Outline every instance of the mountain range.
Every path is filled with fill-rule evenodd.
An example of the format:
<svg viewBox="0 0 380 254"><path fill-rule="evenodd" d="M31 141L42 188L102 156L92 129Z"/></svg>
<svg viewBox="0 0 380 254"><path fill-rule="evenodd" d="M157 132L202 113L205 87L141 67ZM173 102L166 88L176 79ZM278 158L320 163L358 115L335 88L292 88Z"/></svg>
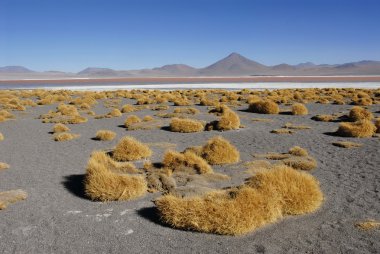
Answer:
<svg viewBox="0 0 380 254"><path fill-rule="evenodd" d="M302 63L295 65L286 64L286 63L272 66L268 66L249 59L237 53L231 53L230 55L204 68L196 68L183 64L172 64L150 69L130 70L115 70L108 68L103 68L89 67L77 73L68 73L57 71L36 72L21 66L10 66L0 67L0 78L10 78L14 77L31 78L58 78L75 77L79 78L134 77L186 77L209 76L313 76L324 75L328 76L333 75L380 75L380 61L363 61L340 64L323 64L317 65L310 62Z"/></svg>

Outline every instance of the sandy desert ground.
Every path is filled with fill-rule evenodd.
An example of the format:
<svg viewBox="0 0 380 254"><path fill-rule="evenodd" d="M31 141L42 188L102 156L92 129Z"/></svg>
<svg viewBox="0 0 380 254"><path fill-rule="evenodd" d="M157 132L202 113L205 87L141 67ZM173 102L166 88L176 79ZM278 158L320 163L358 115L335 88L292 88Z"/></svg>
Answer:
<svg viewBox="0 0 380 254"><path fill-rule="evenodd" d="M353 107L350 103L353 98L341 98L342 90L333 90L334 97L326 88L319 101L312 99L306 100L302 91L289 90L288 94L293 98L283 102L279 99L280 114L259 114L248 111L247 97L239 99L228 92L214 93L205 90L202 95L214 97L223 102L223 97L230 96L225 102L240 118L241 128L223 131L214 130L189 133L172 132L168 127L176 108L194 108L200 111L195 115L178 113L173 116L202 120L207 123L220 119L220 115L209 113L213 106L202 105L193 101L187 106L174 106L172 101L160 103L142 101L154 92L139 92L146 97L140 99L141 105L135 105L137 99L118 97L116 92L108 93L107 99L98 99L98 103L90 107L96 116L88 115L88 108L77 111L89 121L78 124L67 124L72 133L81 135L70 141L55 142L51 133L54 123L43 123L39 116L55 110L60 102L42 103L47 105L33 105L39 100L49 96L41 90L39 99L37 95L20 97L22 101L30 98L24 111L5 109L15 116L0 123L0 132L5 137L0 143L0 161L9 164L9 169L0 170L0 191L23 189L28 195L27 199L11 204L0 212L0 253L380 253L380 228L364 230L357 227L357 223L369 220L379 221L380 201L380 141L377 133L364 138L344 137L334 134L340 123ZM325 199L316 211L304 215L288 216L250 232L236 236L197 232L190 230L176 229L162 222L158 210L152 201L161 196L163 191L153 191L133 200L103 202L91 201L85 193L84 184L87 163L93 150L112 150L123 136L133 136L149 146L153 152L149 160L154 163L162 162L164 154L168 148L181 151L191 146L204 145L208 139L219 135L230 141L240 152L240 162L223 165L212 165L214 172L227 175L229 179L208 181L200 179L177 185L177 189L188 195L201 195L204 191L242 185L245 179L257 173L253 161L264 160L257 154L286 153L294 146L303 147L317 162L317 168L307 172L318 180ZM371 103L362 106L376 118L380 116L380 91L369 91ZM152 116L153 120L142 124L137 130L127 130L123 124L131 114L139 117ZM138 110L109 118L104 116L114 108L121 109L125 104L134 105ZM94 140L97 131L102 129L116 132L116 138L111 141ZM307 115L293 115L288 112L296 101L304 103L308 110ZM331 144L339 141L348 141L363 144L357 148L343 148ZM330 122L316 121L310 118L323 114L336 114ZM277 129L291 130L293 134L277 134L270 132ZM288 124L309 126L309 129L291 129ZM147 159L133 162L141 171ZM3 109L13 104L1 96ZM275 97L270 91L262 91L258 96ZM69 93L69 99L63 99L67 104L79 95ZM164 110L151 110L161 104L169 106ZM359 93L356 102L362 104L363 92ZM243 91L238 96L250 96L250 91ZM351 89L351 95L356 97L358 92ZM274 164L279 161L266 160ZM189 99L196 101L197 97Z"/></svg>

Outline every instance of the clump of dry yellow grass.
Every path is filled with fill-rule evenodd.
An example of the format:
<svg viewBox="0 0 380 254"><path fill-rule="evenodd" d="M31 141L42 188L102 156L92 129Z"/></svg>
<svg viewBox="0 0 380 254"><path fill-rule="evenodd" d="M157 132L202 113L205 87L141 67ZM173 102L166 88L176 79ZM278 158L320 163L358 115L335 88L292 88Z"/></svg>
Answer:
<svg viewBox="0 0 380 254"><path fill-rule="evenodd" d="M122 116L122 114L120 110L116 108L112 109L108 114L109 116L114 117L118 117Z"/></svg>
<svg viewBox="0 0 380 254"><path fill-rule="evenodd" d="M201 157L191 151L186 151L182 153L170 150L165 153L164 158L162 162L165 168L169 168L174 172L185 172L191 174L201 174L212 173L213 171L210 165Z"/></svg>
<svg viewBox="0 0 380 254"><path fill-rule="evenodd" d="M380 222L375 220L367 220L365 221L359 222L355 224L355 228L356 227L361 230L366 230L364 231L380 228Z"/></svg>
<svg viewBox="0 0 380 254"><path fill-rule="evenodd" d="M189 119L173 118L170 123L170 125L169 127L171 131L176 132L188 133L199 132L204 130L204 126L202 122L198 121L199 120Z"/></svg>
<svg viewBox="0 0 380 254"><path fill-rule="evenodd" d="M123 106L121 112L123 113L127 113L136 111L138 109L134 106L129 104L127 104Z"/></svg>
<svg viewBox="0 0 380 254"><path fill-rule="evenodd" d="M337 135L345 137L357 137L362 138L367 137L371 137L375 134L376 128L374 124L371 121L367 120L361 120L353 123L345 122L340 124L338 129L336 132Z"/></svg>
<svg viewBox="0 0 380 254"><path fill-rule="evenodd" d="M0 131L0 141L3 141L4 140L4 136Z"/></svg>
<svg viewBox="0 0 380 254"><path fill-rule="evenodd" d="M132 115L128 117L127 118L124 123L125 127L127 128L133 125L134 124L141 122L141 120L138 116L134 115Z"/></svg>
<svg viewBox="0 0 380 254"><path fill-rule="evenodd" d="M150 157L152 153L151 149L146 145L140 142L134 138L129 136L124 136L119 142L114 150L112 155L114 159L118 160L119 161L126 161L137 160Z"/></svg>
<svg viewBox="0 0 380 254"><path fill-rule="evenodd" d="M172 112L180 114L192 114L192 115L200 113L199 112L199 110L195 108L177 108Z"/></svg>
<svg viewBox="0 0 380 254"><path fill-rule="evenodd" d="M301 170L308 171L315 169L317 166L317 161L313 158L309 156L301 156L297 155L297 156L286 158L280 161L282 162L282 163L295 169Z"/></svg>
<svg viewBox="0 0 380 254"><path fill-rule="evenodd" d="M336 116L332 115L324 114L318 114L320 115L313 116L312 119L316 121L328 122L332 121L336 119Z"/></svg>
<svg viewBox="0 0 380 254"><path fill-rule="evenodd" d="M262 114L278 114L279 112L279 108L278 104L270 100L257 100L259 101L255 101L249 104L249 108L248 109L250 112Z"/></svg>
<svg viewBox="0 0 380 254"><path fill-rule="evenodd" d="M335 146L345 148L357 148L362 146L363 144L347 141L339 141L337 142L336 142L331 143Z"/></svg>
<svg viewBox="0 0 380 254"><path fill-rule="evenodd" d="M8 169L10 167L9 164L2 162L0 162L0 170Z"/></svg>
<svg viewBox="0 0 380 254"><path fill-rule="evenodd" d="M291 111L293 115L306 115L308 114L308 110L304 104L298 103L296 103L292 105L292 111Z"/></svg>
<svg viewBox="0 0 380 254"><path fill-rule="evenodd" d="M70 128L63 124L59 123L58 123L54 125L53 128L52 132L54 133L58 133L70 131Z"/></svg>
<svg viewBox="0 0 380 254"><path fill-rule="evenodd" d="M308 156L308 153L306 149L302 148L299 146L295 146L291 148L290 149L288 153L295 156Z"/></svg>
<svg viewBox="0 0 380 254"><path fill-rule="evenodd" d="M63 141L67 141L75 139L80 137L80 135L78 134L74 134L66 132L61 132L63 133L56 133L53 138L54 138L54 140L59 142Z"/></svg>
<svg viewBox="0 0 380 254"><path fill-rule="evenodd" d="M24 200L27 198L27 193L24 191L20 189L16 189L18 190L12 190L8 191L0 192L0 210L6 209L8 205L19 201Z"/></svg>
<svg viewBox="0 0 380 254"><path fill-rule="evenodd" d="M147 122L155 120L154 119L152 116L148 115L147 115L143 117L142 121Z"/></svg>
<svg viewBox="0 0 380 254"><path fill-rule="evenodd" d="M349 120L355 122L355 121L366 120L372 120L373 116L373 114L362 107L356 106L355 106L350 110L349 115Z"/></svg>
<svg viewBox="0 0 380 254"><path fill-rule="evenodd" d="M88 163L85 179L85 192L87 196L93 200L103 201L126 200L134 199L145 195L147 188L147 184L145 178L140 175L134 175L126 174L125 171L121 171L112 159L103 152L96 151L92 153Z"/></svg>
<svg viewBox="0 0 380 254"><path fill-rule="evenodd" d="M206 144L203 146L199 152L200 156L204 158L206 161L212 165L226 164L230 163L234 163L238 162L240 158L240 154L236 147L227 140L220 136L216 136L208 140Z"/></svg>
<svg viewBox="0 0 380 254"><path fill-rule="evenodd" d="M311 129L311 127L306 125L296 125L291 123L287 123L282 127L287 129L302 130Z"/></svg>
<svg viewBox="0 0 380 254"><path fill-rule="evenodd" d="M97 131L95 139L103 141L109 141L113 140L116 137L116 133L112 131L108 130L101 130Z"/></svg>
<svg viewBox="0 0 380 254"><path fill-rule="evenodd" d="M313 212L322 204L323 199L323 195L320 190L318 181L312 176L284 166L278 166L271 170L258 173L253 177L248 180L247 184L240 187L227 190L213 191L202 196L183 198L172 195L166 195L159 198L154 201L161 215L161 219L172 227L203 232L232 235L240 235L254 230L266 224L274 222L285 215L295 215Z"/></svg>
<svg viewBox="0 0 380 254"><path fill-rule="evenodd" d="M223 112L220 119L219 120L216 125L216 129L222 131L239 129L240 125L240 119L237 113L227 107Z"/></svg>

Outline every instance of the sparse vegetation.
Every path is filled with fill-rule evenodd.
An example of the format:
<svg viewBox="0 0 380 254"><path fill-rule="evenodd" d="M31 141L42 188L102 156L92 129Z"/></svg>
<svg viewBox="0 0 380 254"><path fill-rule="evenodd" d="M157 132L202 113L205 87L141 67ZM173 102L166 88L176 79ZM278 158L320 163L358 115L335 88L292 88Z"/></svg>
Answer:
<svg viewBox="0 0 380 254"><path fill-rule="evenodd" d="M112 156L115 160L120 161L128 161L137 160L150 157L152 153L151 149L146 145L140 142L134 138L129 136L125 136L120 140L115 149L113 152Z"/></svg>
<svg viewBox="0 0 380 254"><path fill-rule="evenodd" d="M27 193L24 191L20 189L16 190L12 190L8 191L0 192L0 210L6 209L8 205L19 201L24 200L27 198Z"/></svg>
<svg viewBox="0 0 380 254"><path fill-rule="evenodd" d="M248 109L250 112L262 114L278 114L279 112L279 108L278 104L270 100L257 100L259 101L255 101L249 104L249 109Z"/></svg>
<svg viewBox="0 0 380 254"><path fill-rule="evenodd" d="M308 114L308 110L304 104L298 103L296 103L292 105L292 111L291 111L293 115L306 115Z"/></svg>
<svg viewBox="0 0 380 254"><path fill-rule="evenodd" d="M63 124L59 123L55 124L53 127L53 131L51 132L56 133L66 132L70 131L70 128Z"/></svg>
<svg viewBox="0 0 380 254"><path fill-rule="evenodd" d="M67 141L75 139L80 137L80 135L76 134L74 134L66 132L61 132L63 133L56 133L53 138L54 138L54 140L59 142L63 141Z"/></svg>
<svg viewBox="0 0 380 254"><path fill-rule="evenodd" d="M361 120L353 123L345 122L340 124L338 129L336 132L337 135L345 137L357 137L362 138L367 137L371 137L375 134L376 129L375 125L370 121L366 120Z"/></svg>
<svg viewBox="0 0 380 254"><path fill-rule="evenodd" d="M347 141L339 141L337 142L336 142L331 143L335 146L345 148L357 148L362 146L363 144Z"/></svg>
<svg viewBox="0 0 380 254"><path fill-rule="evenodd" d="M355 106L350 110L349 115L349 120L354 122L362 120L372 120L373 116L373 114L362 107L356 106Z"/></svg>
<svg viewBox="0 0 380 254"><path fill-rule="evenodd" d="M375 229L380 228L380 222L375 220L364 220L366 221L359 222L355 224L355 227L361 230L368 231L366 230L371 230Z"/></svg>
<svg viewBox="0 0 380 254"><path fill-rule="evenodd" d="M0 162L0 170L8 169L10 167L9 164L2 162Z"/></svg>
<svg viewBox="0 0 380 254"><path fill-rule="evenodd" d="M204 130L204 126L202 122L192 119L187 119L173 118L170 123L170 130L174 132L190 133L195 132L199 132Z"/></svg>
<svg viewBox="0 0 380 254"><path fill-rule="evenodd" d="M116 137L116 133L112 131L108 130L101 130L97 131L95 139L103 141L109 141L113 140Z"/></svg>

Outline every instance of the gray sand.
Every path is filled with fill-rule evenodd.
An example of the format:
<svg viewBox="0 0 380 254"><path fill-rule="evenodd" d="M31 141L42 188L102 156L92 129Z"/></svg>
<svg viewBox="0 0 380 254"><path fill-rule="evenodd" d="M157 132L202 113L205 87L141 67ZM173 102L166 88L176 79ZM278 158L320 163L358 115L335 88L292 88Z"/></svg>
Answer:
<svg viewBox="0 0 380 254"><path fill-rule="evenodd" d="M6 138L0 144L0 161L8 163L10 168L0 172L0 190L23 189L28 192L27 200L16 203L0 212L0 253L7 253L380 253L380 230L361 231L354 227L355 222L370 218L379 220L380 202L379 138L343 138L323 134L336 130L339 123L315 122L309 118L315 114L346 112L352 106L308 104L309 116L274 115L260 115L237 110L246 128L236 131L218 132L214 131L189 134L174 133L158 129L147 131L127 131L119 126L130 113L118 118L93 120L91 116L88 123L69 126L73 133L82 134L79 139L66 142L54 142L50 133L53 124L42 124L37 117L55 106L39 107L15 114L18 118L0 124L0 130ZM319 180L326 199L322 207L315 213L303 216L288 217L249 234L237 237L208 234L173 229L160 223L156 215L152 200L160 194L156 193L134 201L101 203L84 198L82 182L89 154L94 150L112 148L123 135L131 135L145 142L176 142L178 151L193 145L202 145L210 136L221 135L228 139L240 150L242 162L253 161L252 153L283 152L296 145L306 148L318 161L319 167L311 173ZM312 130L301 130L292 135L276 135L269 132L282 126L287 122L310 125ZM234 175L231 181L222 183L227 186L240 184L244 176L244 167L214 167L215 171ZM98 129L111 129L119 135L112 142L99 142L92 139ZM332 146L332 142L343 140L364 143L363 148L347 149ZM165 149L154 147L153 161L160 162ZM274 118L273 122L251 122L252 118ZM99 104L94 110L99 114L109 111ZM202 114L195 117L208 120L217 119L211 115ZM136 113L141 116L156 113L148 109ZM370 107L372 112L380 111L380 105ZM208 107L196 107L205 113Z"/></svg>

